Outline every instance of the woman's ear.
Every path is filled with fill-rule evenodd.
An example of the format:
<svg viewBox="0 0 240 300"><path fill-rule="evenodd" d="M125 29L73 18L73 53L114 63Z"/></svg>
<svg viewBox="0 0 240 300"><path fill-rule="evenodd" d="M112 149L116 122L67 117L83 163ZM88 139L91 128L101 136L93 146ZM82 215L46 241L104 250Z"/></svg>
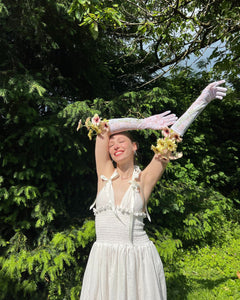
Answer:
<svg viewBox="0 0 240 300"><path fill-rule="evenodd" d="M136 142L133 142L133 150L136 151L138 150L138 146Z"/></svg>

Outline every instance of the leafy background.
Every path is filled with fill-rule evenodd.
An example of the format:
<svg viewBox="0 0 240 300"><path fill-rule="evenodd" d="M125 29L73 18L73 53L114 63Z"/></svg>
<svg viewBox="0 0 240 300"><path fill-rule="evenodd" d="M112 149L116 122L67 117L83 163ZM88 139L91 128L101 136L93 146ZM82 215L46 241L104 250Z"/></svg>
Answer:
<svg viewBox="0 0 240 300"><path fill-rule="evenodd" d="M221 78L226 78L229 93L222 102L214 100L188 130L180 147L184 154L183 158L171 163L152 194L149 208L152 218L152 224L146 222L146 230L158 249L164 264L168 288L168 299L239 299L240 282L237 276L240 261L239 192L239 105L239 4L235 1L131 1L92 1L88 0L68 1L1 1L0 2L1 45L0 54L0 117L1 129L0 157L1 161L0 184L0 299L79 299L81 281L90 249L95 237L94 220L89 208L96 194L96 180L94 156L94 142L90 142L84 129L76 133L77 121L97 112L107 118L127 116L131 117L148 116L169 109L180 116L198 95L208 82ZM138 163L143 168L152 158L150 147L155 142L160 132L150 131L133 133L140 145ZM202 60L204 51L216 42L222 42L223 48L214 48L209 58ZM192 69L185 63L192 53L199 59L197 68Z"/></svg>

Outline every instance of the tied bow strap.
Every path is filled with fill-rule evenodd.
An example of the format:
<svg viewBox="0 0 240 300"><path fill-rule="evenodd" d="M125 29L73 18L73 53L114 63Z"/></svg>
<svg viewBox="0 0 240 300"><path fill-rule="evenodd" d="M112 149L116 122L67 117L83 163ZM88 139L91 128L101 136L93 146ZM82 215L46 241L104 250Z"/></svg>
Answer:
<svg viewBox="0 0 240 300"><path fill-rule="evenodd" d="M108 198L111 205L112 209L116 215L116 211L114 201L112 185L112 179L116 177L115 176L113 177L112 175L110 179L107 178L103 175L101 175L101 179L106 182L105 186L107 197ZM110 194L112 194L112 198L111 196Z"/></svg>
<svg viewBox="0 0 240 300"><path fill-rule="evenodd" d="M134 181L139 178L141 171L139 167L140 166L135 165L134 168L133 174L132 177L132 181Z"/></svg>
<svg viewBox="0 0 240 300"><path fill-rule="evenodd" d="M118 218L121 223L123 223L119 216L118 217L116 206L115 207L114 193L112 185L112 180L118 177L119 175L116 169L115 170L111 177L109 178L103 175L101 175L101 179L106 182L104 188L106 191L106 195L109 200L109 202L111 206L112 210L117 218ZM94 202L91 206L90 209L91 209L95 206L97 197Z"/></svg>
<svg viewBox="0 0 240 300"><path fill-rule="evenodd" d="M114 200L114 196L112 185L112 180L118 177L119 175L116 169L110 178L108 178L103 175L101 175L101 179L106 182L104 188L106 189L107 197L111 203L112 210L115 212L116 215L116 210ZM95 200L90 207L90 211L96 204L96 199L98 198L95 198ZM109 194L112 194L112 197L110 197L111 195Z"/></svg>

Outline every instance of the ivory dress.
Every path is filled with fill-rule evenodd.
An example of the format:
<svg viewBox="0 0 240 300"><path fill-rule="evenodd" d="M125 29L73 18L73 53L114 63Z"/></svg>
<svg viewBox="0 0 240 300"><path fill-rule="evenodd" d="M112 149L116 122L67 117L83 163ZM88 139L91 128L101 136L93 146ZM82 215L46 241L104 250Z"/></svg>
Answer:
<svg viewBox="0 0 240 300"><path fill-rule="evenodd" d="M119 176L116 169L110 179L102 175L101 178L105 183L104 187L99 193L95 201L91 207L94 211L95 216L96 240L92 247L84 275L81 293L80 300L167 300L165 278L162 263L159 255L154 245L149 239L144 229L143 219L147 216L150 220L146 206L141 196L140 188L136 180L141 172L138 166L135 167L130 185L123 198L119 207L115 205L112 181Z"/></svg>

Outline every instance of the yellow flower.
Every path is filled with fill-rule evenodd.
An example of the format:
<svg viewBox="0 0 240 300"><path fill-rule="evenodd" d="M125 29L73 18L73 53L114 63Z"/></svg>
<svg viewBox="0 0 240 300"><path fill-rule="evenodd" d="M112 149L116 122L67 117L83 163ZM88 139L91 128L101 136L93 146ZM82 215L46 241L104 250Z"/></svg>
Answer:
<svg viewBox="0 0 240 300"><path fill-rule="evenodd" d="M176 150L177 149L177 145L176 145L175 141L174 141L171 139L167 139L165 140L166 146L166 147L168 150L172 152Z"/></svg>
<svg viewBox="0 0 240 300"><path fill-rule="evenodd" d="M163 138L159 138L157 141L157 145L162 146L164 146L165 143Z"/></svg>
<svg viewBox="0 0 240 300"><path fill-rule="evenodd" d="M96 128L95 131L97 135L102 133L102 132L101 128Z"/></svg>
<svg viewBox="0 0 240 300"><path fill-rule="evenodd" d="M92 139L92 134L93 132L91 128L88 133L88 136L91 141Z"/></svg>
<svg viewBox="0 0 240 300"><path fill-rule="evenodd" d="M93 124L92 123L91 128L93 131L98 131L98 127L99 128L97 125Z"/></svg>
<svg viewBox="0 0 240 300"><path fill-rule="evenodd" d="M92 140L93 134L100 134L104 131L106 131L109 129L108 122L110 122L106 119L102 120L101 119L98 114L95 114L92 118L88 117L85 122L85 125L84 125L88 130L89 131L88 134L89 139ZM82 127L83 127L81 119L78 124L77 131Z"/></svg>
<svg viewBox="0 0 240 300"><path fill-rule="evenodd" d="M90 117L88 117L85 122L85 125L88 130L89 130L90 126L91 126Z"/></svg>
<svg viewBox="0 0 240 300"><path fill-rule="evenodd" d="M158 153L162 153L164 151L165 147L161 145L157 145L156 148L156 149Z"/></svg>
<svg viewBox="0 0 240 300"><path fill-rule="evenodd" d="M157 154L158 152L155 146L153 145L151 145L151 150L155 151L153 152Z"/></svg>
<svg viewBox="0 0 240 300"><path fill-rule="evenodd" d="M157 145L155 146L151 145L151 150L153 150L155 154L157 154L159 159L168 161L170 158L170 160L174 160L180 158L184 154L176 152L177 147L177 143L181 142L182 140L179 134L178 134L171 129L167 127L162 130L162 132L163 138L159 138L157 141Z"/></svg>

